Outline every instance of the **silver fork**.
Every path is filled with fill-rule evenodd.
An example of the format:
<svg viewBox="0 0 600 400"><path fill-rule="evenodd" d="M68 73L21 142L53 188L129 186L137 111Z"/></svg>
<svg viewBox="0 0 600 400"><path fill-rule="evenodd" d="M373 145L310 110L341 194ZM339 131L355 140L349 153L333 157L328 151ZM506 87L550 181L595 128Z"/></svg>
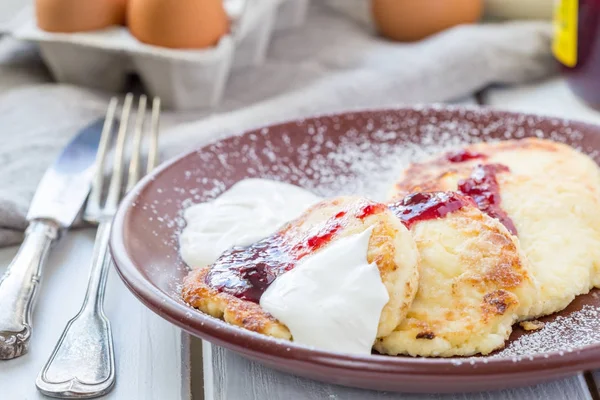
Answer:
<svg viewBox="0 0 600 400"><path fill-rule="evenodd" d="M108 250L108 243L112 220L122 196L123 167L125 159L129 120L134 96L130 93L125 96L113 157L113 163L107 197L102 206L104 175L104 166L113 134L113 125L118 104L118 98L113 98L109 105L96 160L97 171L83 219L98 226L94 247L88 286L82 306L77 315L69 321L49 359L36 379L36 386L43 393L49 396L64 398L90 398L100 396L110 391L115 383L115 361L110 323L103 310L103 303L107 276L112 260ZM131 145L132 148L125 191L129 191L140 178L142 143L147 104L147 96L140 96ZM160 107L160 99L154 98L152 105L149 149L147 159L146 174L155 167L158 156L158 130Z"/></svg>

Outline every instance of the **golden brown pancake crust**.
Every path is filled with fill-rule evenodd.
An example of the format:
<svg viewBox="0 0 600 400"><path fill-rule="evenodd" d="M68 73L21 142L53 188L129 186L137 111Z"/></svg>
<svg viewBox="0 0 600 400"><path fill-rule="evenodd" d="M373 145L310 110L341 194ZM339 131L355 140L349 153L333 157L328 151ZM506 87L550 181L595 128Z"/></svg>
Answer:
<svg viewBox="0 0 600 400"><path fill-rule="evenodd" d="M536 287L528 271L529 265L519 248L517 239L498 221L484 214L473 206L466 206L458 211L448 214L443 218L416 222L411 229L421 256L419 289L406 317L392 334L378 340L374 348L383 354L406 354L414 356L441 356L470 355L478 353L486 354L503 346L511 331L512 324L528 312L536 292Z"/></svg>
<svg viewBox="0 0 600 400"><path fill-rule="evenodd" d="M292 243L296 244L301 243L317 232L323 232L334 221L342 227L336 232L332 240L361 232L373 225L367 256L368 263L376 263L391 300L383 309L378 332L378 337L388 334L395 328L406 313L417 289L418 271L418 255L415 244L409 232L385 205L357 197L339 197L320 202L309 209L302 216L283 227L279 233ZM292 339L288 328L262 309L259 304L239 298L209 286L206 279L211 266L192 271L185 279L182 290L182 298L190 305L208 314L249 330L279 338Z"/></svg>
<svg viewBox="0 0 600 400"><path fill-rule="evenodd" d="M398 199L416 191L452 191L458 189L460 181L469 177L478 164L498 164L506 166L508 170L498 172L495 177L499 187L500 207L514 224L521 247L531 266L531 274L539 283L539 294L537 303L531 310L530 318L549 314L563 309L578 295L586 293L594 286L600 287L600 168L590 157L564 144L537 138L472 144L461 150L469 152L477 157L456 157L465 162L452 162L447 154L410 165L399 178L390 195L390 199Z"/></svg>

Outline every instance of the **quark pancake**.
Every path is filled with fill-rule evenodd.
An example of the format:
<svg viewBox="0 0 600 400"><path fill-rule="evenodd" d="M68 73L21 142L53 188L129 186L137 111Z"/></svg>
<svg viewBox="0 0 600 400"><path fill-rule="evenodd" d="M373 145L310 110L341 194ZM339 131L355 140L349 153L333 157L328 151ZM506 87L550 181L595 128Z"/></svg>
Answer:
<svg viewBox="0 0 600 400"><path fill-rule="evenodd" d="M414 240L408 230L386 205L355 197L341 197L323 201L309 208L302 216L286 225L273 235L248 247L231 249L225 252L213 265L192 271L185 280L182 292L183 299L195 308L227 322L253 331L284 339L293 339L287 327L261 308L259 304L262 294L277 277L292 269L304 258L323 250L338 240L371 229L366 257L368 262L376 264L383 284L390 299L382 309L377 330L377 337L383 337L391 333L404 317L417 291L419 257Z"/></svg>
<svg viewBox="0 0 600 400"><path fill-rule="evenodd" d="M411 230L421 256L419 284L417 294L406 316L393 333L376 341L374 348L381 353L390 355L435 356L447 357L489 353L503 347L511 332L514 323L529 313L538 288L528 272L529 266L519 247L517 239L498 221L481 212L471 199L451 192L447 193L416 193L390 206Z"/></svg>
<svg viewBox="0 0 600 400"><path fill-rule="evenodd" d="M541 288L528 317L550 314L563 309L578 295L586 293L593 287L600 285L600 170L591 158L566 145L542 139L528 139L476 144L425 162L412 164L404 172L394 187L391 199L400 199L412 192L458 190L473 195L481 209L499 220L518 237L522 249L531 265L531 272Z"/></svg>

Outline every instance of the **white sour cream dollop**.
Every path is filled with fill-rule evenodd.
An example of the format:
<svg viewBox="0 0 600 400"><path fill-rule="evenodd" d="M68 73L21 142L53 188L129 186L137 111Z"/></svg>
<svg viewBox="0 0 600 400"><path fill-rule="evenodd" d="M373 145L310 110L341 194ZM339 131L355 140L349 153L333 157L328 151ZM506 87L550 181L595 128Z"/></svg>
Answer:
<svg viewBox="0 0 600 400"><path fill-rule="evenodd" d="M214 200L192 206L185 210L184 217L187 224L180 236L180 250L183 260L192 268L204 267L213 263L226 250L234 246L247 246L268 236L276 231L287 222L296 218L310 206L322 199L307 190L290 184L264 179L246 179L237 183Z"/></svg>
<svg viewBox="0 0 600 400"><path fill-rule="evenodd" d="M260 299L261 307L287 326L296 342L330 351L368 355L376 338L381 311L390 298L382 281L376 264L367 262L368 243L372 232L371 228L361 233L337 240L315 254L305 258L292 270L278 277L268 288Z"/></svg>

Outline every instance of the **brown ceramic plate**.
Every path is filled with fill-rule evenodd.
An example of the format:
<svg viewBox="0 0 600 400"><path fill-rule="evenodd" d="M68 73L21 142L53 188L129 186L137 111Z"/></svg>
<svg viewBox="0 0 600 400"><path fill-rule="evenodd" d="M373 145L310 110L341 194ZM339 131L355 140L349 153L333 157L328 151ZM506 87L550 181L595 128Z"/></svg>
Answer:
<svg viewBox="0 0 600 400"><path fill-rule="evenodd" d="M468 142L537 136L566 142L599 159L600 127L549 118L471 108L447 107L426 107L354 112L290 122L250 132L209 145L165 164L139 184L127 197L117 213L111 239L111 248L119 274L135 295L153 311L192 334L233 350L276 369L332 383L373 389L412 392L445 392L486 390L532 384L569 375L582 370L600 367L600 301L596 292L577 298L570 307L559 314L543 319L548 323L541 331L525 333L517 327L505 349L487 357L440 359L381 356L356 356L319 351L289 342L279 341L232 326L192 309L180 300L178 289L188 269L179 256L177 237L183 223L179 213L187 205L213 198L236 182L247 177L265 177L301 185L323 195L358 193L381 199L399 170L409 161L454 145Z"/></svg>

